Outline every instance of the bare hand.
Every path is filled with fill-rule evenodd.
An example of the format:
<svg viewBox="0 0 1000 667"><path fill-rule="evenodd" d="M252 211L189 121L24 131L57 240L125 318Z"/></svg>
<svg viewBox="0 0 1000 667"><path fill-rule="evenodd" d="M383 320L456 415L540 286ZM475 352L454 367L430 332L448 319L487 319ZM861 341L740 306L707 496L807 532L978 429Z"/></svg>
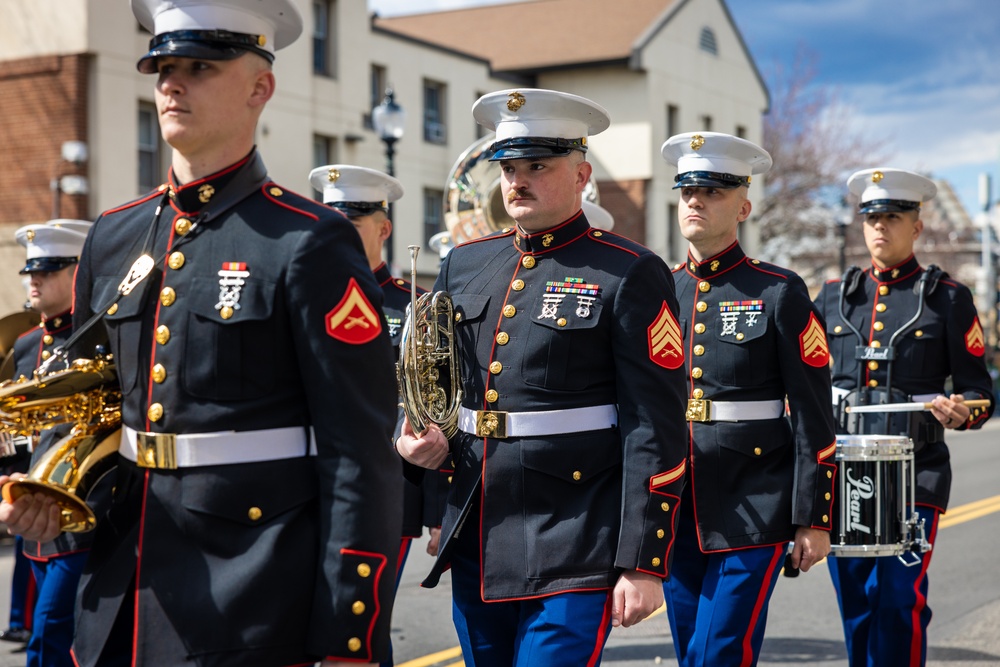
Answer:
<svg viewBox="0 0 1000 667"><path fill-rule="evenodd" d="M430 424L426 431L417 437L405 416L401 428L401 435L397 439L395 445L397 452L407 461L420 467L437 470L450 454L448 442L438 426L434 424Z"/></svg>
<svg viewBox="0 0 1000 667"><path fill-rule="evenodd" d="M60 533L60 509L53 498L47 495L26 493L11 503L4 501L0 502L0 522L6 524L9 533L21 536L25 539L40 542L47 542L56 538ZM19 473L9 476L0 476L0 487L13 479L22 479L26 475Z"/></svg>
<svg viewBox="0 0 1000 667"><path fill-rule="evenodd" d="M830 551L830 536L828 531L804 527L798 527L795 534L791 559L791 563L793 567L805 572L828 555Z"/></svg>
<svg viewBox="0 0 1000 667"><path fill-rule="evenodd" d="M439 547L441 531L441 527L431 527L429 530L429 541L426 548L427 553L432 556L437 556Z"/></svg>
<svg viewBox="0 0 1000 667"><path fill-rule="evenodd" d="M663 605L664 601L662 579L653 575L632 570L622 573L613 590L612 627L627 627L637 624Z"/></svg>
<svg viewBox="0 0 1000 667"><path fill-rule="evenodd" d="M950 398L942 395L935 397L931 403L930 411L933 415L944 427L953 429L961 427L968 419L971 412L969 408L964 405L964 396L957 394L952 394Z"/></svg>

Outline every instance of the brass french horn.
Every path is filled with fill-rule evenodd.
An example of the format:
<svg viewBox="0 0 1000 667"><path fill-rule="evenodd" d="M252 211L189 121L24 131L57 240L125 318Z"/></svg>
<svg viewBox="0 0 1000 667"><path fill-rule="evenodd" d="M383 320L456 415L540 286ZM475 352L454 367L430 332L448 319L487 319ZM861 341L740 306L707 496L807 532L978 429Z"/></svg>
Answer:
<svg viewBox="0 0 1000 667"><path fill-rule="evenodd" d="M60 528L66 532L87 532L95 527L97 519L85 499L99 479L114 467L121 433L121 397L114 365L108 357L92 359L76 359L67 369L0 384L0 427L16 436L31 436L42 430L71 422L73 427L69 434L51 446L32 467L25 478L8 482L2 488L3 499L11 503L25 493L52 495L60 508Z"/></svg>
<svg viewBox="0 0 1000 667"><path fill-rule="evenodd" d="M437 424L448 439L458 430L458 412L461 405L462 388L454 327L454 309L450 295L445 291L431 292L416 296L416 268L419 245L409 247L411 258L411 300L400 342L400 356L397 366L397 375L403 409L414 432L422 433L430 423Z"/></svg>

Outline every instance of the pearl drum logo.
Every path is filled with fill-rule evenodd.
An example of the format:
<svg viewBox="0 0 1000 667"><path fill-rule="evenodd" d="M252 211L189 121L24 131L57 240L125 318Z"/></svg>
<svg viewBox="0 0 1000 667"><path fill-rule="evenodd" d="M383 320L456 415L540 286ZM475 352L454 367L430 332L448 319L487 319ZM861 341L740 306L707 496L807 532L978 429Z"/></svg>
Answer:
<svg viewBox="0 0 1000 667"><path fill-rule="evenodd" d="M849 508L847 515L848 522L844 529L852 531L859 531L870 535L872 531L870 526L863 522L870 517L870 512L862 504L867 505L866 501L871 500L875 495L875 486L871 478L866 475L856 479L853 474L853 469L847 467L845 474L848 486Z"/></svg>

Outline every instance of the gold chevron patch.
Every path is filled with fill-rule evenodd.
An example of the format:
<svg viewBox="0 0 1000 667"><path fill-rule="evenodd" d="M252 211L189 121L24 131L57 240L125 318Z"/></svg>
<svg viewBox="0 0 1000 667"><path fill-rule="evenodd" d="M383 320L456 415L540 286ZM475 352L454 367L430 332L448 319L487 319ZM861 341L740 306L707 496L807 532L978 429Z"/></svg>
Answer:
<svg viewBox="0 0 1000 667"><path fill-rule="evenodd" d="M828 365L830 356L825 331L814 313L810 313L810 318L808 324L799 337L801 357L804 363L817 368Z"/></svg>
<svg viewBox="0 0 1000 667"><path fill-rule="evenodd" d="M672 470L656 475L650 478L650 486L651 490L670 484L682 478L685 473L686 467L686 462L682 462L681 464Z"/></svg>
<svg viewBox="0 0 1000 667"><path fill-rule="evenodd" d="M966 347L970 353L976 356L983 356L985 352L985 342L984 333L979 320L977 316L972 326L965 336Z"/></svg>
<svg viewBox="0 0 1000 667"><path fill-rule="evenodd" d="M351 344L362 344L367 343L375 339L381 331L381 322L379 316L366 297L355 279L351 277L344 295L340 302L326 316L326 332L332 337L343 342Z"/></svg>
<svg viewBox="0 0 1000 667"><path fill-rule="evenodd" d="M679 368L684 362L683 346L679 323L663 301L660 313L648 329L649 358L656 364L671 370Z"/></svg>

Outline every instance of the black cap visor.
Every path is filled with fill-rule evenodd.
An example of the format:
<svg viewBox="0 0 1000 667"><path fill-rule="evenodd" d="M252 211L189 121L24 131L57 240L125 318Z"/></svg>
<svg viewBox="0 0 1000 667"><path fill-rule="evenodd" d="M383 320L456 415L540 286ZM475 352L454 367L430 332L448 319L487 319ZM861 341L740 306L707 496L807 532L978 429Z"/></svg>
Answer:
<svg viewBox="0 0 1000 667"><path fill-rule="evenodd" d="M79 261L77 257L41 257L27 260L25 267L18 273L22 275L39 272L54 272L75 264Z"/></svg>
<svg viewBox="0 0 1000 667"><path fill-rule="evenodd" d="M679 174L674 178L676 185L671 189L677 189L687 187L724 189L732 189L743 186L749 187L750 177L742 177L726 173L703 171L692 171Z"/></svg>
<svg viewBox="0 0 1000 667"><path fill-rule="evenodd" d="M145 74L157 73L156 59L160 57L179 57L206 60L232 60L248 52L256 53L270 62L274 62L274 55L258 47L258 37L253 35L217 30L181 30L161 34L150 40L150 51L136 62L138 71Z"/></svg>
<svg viewBox="0 0 1000 667"><path fill-rule="evenodd" d="M327 204L332 208L338 211L348 218L368 216L378 211L387 212L387 207L380 202L352 202L338 201Z"/></svg>
<svg viewBox="0 0 1000 667"><path fill-rule="evenodd" d="M859 206L859 213L863 214L876 213L919 211L921 207L920 202L916 202L904 200L881 199L862 202Z"/></svg>
<svg viewBox="0 0 1000 667"><path fill-rule="evenodd" d="M548 138L542 137L516 137L496 142L491 145L489 150L492 154L488 161L495 161L517 159L527 159L557 157L568 156L573 149L586 153L587 147L585 138L575 139Z"/></svg>

